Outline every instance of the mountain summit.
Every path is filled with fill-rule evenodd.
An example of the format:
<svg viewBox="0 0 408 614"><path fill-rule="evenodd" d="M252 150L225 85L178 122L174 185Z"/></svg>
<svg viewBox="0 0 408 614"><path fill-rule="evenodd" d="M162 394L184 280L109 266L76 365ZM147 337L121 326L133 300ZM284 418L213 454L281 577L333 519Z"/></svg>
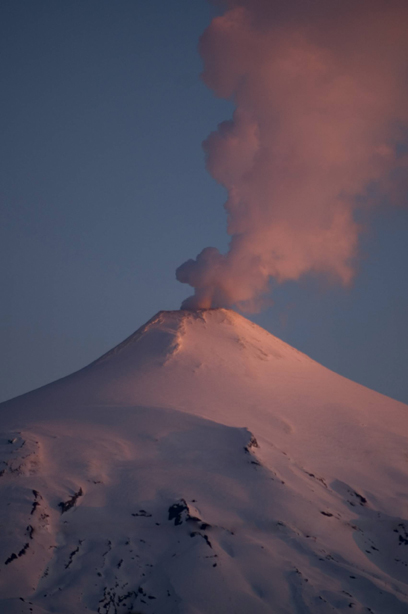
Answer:
<svg viewBox="0 0 408 614"><path fill-rule="evenodd" d="M408 614L408 548L407 489L408 407L337 375L234 312L223 309L160 312L119 346L78 372L1 405L0 470L0 517L3 530L0 536L0 611L5 614L45 613L72 614L314 614L352 611L377 614Z"/></svg>

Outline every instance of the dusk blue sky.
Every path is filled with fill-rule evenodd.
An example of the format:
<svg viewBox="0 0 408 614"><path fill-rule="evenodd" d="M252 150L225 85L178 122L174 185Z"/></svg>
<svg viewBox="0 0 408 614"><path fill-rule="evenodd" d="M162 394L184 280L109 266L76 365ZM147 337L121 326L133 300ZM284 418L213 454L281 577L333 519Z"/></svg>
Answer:
<svg viewBox="0 0 408 614"><path fill-rule="evenodd" d="M203 66L196 46L216 9L203 0L120 0L69 0L2 0L0 25L1 111L1 209L0 400L6 400L83 367L128 336L161 309L177 309L191 289L175 280L176 267L208 245L227 251L225 191L207 174L202 143L220 122L232 116L233 103L217 99L199 78ZM332 370L396 399L408 402L408 326L407 322L408 210L383 206L371 212L370 223L361 239L359 270L352 287L347 289L307 278L275 287L272 296L276 304L259 314L246 316Z"/></svg>

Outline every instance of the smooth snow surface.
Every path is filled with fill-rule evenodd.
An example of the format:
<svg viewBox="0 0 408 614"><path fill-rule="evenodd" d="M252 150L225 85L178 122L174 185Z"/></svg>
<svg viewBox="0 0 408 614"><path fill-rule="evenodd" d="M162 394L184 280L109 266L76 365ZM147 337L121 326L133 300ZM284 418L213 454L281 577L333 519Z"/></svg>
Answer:
<svg viewBox="0 0 408 614"><path fill-rule="evenodd" d="M116 614L322 614L337 612L408 614L408 407L363 387L333 373L232 311L217 310L161 312L117 348L77 373L1 405L0 472L0 613Z"/></svg>

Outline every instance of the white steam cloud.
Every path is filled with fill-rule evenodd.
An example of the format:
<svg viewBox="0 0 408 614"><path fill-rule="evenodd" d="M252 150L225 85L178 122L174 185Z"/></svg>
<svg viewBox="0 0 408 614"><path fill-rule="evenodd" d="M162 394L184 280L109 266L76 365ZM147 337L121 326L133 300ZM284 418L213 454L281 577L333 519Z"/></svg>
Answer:
<svg viewBox="0 0 408 614"><path fill-rule="evenodd" d="M405 137L408 120L408 2L396 0L316 0L306 3L302 0L228 0L223 15L214 19L202 37L200 48L204 63L204 82L220 97L234 100L236 108L232 121L223 122L204 144L209 172L227 191L228 232L231 236L229 251L224 256L215 248L206 248L193 260L188 260L176 270L177 279L192 286L196 293L182 304L183 308L204 308L236 305L243 310L258 310L269 291L271 277L278 282L297 279L308 273L322 274L347 285L354 277L360 228L355 218L356 211L376 204L385 194L390 204L401 203L406 183L407 157L399 146Z"/></svg>

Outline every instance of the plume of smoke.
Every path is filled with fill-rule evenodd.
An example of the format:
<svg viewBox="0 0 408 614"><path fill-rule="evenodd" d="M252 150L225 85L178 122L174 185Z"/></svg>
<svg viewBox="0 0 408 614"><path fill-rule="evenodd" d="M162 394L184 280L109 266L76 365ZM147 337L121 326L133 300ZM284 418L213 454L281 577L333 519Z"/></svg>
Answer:
<svg viewBox="0 0 408 614"><path fill-rule="evenodd" d="M348 285L354 276L360 227L356 220L356 211L373 205L386 195L394 204L404 193L407 159L401 146L408 120L408 2L393 0L226 0L224 14L213 19L199 43L204 63L203 79L217 96L234 100L236 107L232 120L221 123L204 143L209 173L227 189L228 232L231 236L229 251L224 256L215 248L206 248L193 260L188 260L176 270L177 279L195 288L195 295L184 301L182 308L204 308L236 305L243 310L257 310L268 293L271 277L278 282L297 279L308 273L322 274Z"/></svg>

